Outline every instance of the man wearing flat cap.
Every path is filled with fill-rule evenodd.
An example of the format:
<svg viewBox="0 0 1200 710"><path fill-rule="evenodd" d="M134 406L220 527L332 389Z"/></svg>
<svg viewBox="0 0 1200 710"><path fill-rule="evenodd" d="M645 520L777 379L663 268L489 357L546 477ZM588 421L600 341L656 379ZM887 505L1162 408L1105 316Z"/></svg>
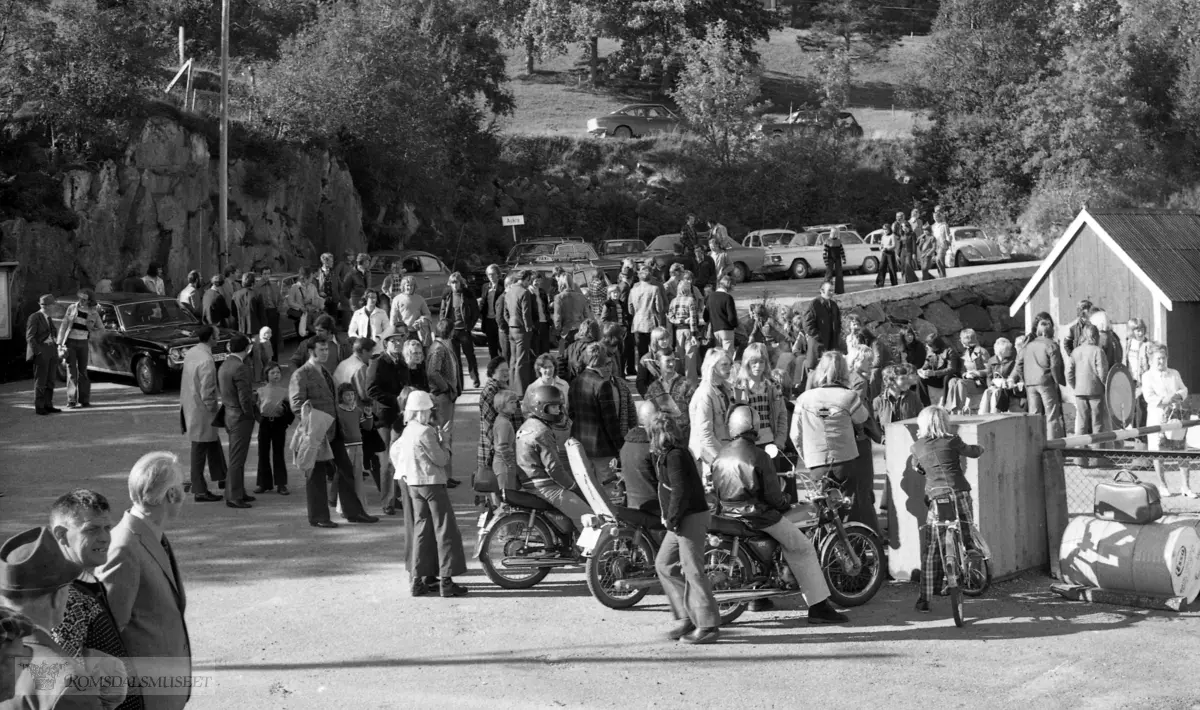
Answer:
<svg viewBox="0 0 1200 710"><path fill-rule="evenodd" d="M25 649L16 653L17 676L10 699L0 695L0 710L37 709L76 710L101 710L101 698L91 683L78 683L75 678L86 676L87 670L81 662L68 656L52 638L49 630L61 623L67 605L69 586L82 569L78 564L68 561L48 529L39 527L19 533L0 545L0 605L6 606L26 617L33 627L22 638ZM8 671L0 669L0 679ZM10 644L0 642L0 649ZM0 693L5 690L0 682ZM0 621L0 630L6 624ZM27 652L27 658L19 658Z"/></svg>
<svg viewBox="0 0 1200 710"><path fill-rule="evenodd" d="M39 298L39 310L29 316L26 323L26 342L27 346L26 359L33 364L35 385L35 412L39 415L58 414L61 410L53 406L54 379L58 356L57 331L52 321L49 309L57 301L53 295L47 294Z"/></svg>

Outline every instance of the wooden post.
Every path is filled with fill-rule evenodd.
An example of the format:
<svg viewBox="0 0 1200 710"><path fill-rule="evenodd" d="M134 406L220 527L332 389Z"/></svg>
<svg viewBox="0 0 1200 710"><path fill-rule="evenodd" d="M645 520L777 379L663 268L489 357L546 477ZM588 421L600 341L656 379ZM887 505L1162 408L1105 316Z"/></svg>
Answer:
<svg viewBox="0 0 1200 710"><path fill-rule="evenodd" d="M1069 521L1063 455L1057 450L1045 450L1042 455L1042 465L1045 502L1046 535L1051 576L1056 579L1061 579L1060 557L1060 549L1063 533Z"/></svg>
<svg viewBox="0 0 1200 710"><path fill-rule="evenodd" d="M191 62L189 61L186 81L183 106L185 110L190 108L194 109L193 84L193 67ZM192 104L189 108L189 101Z"/></svg>
<svg viewBox="0 0 1200 710"><path fill-rule="evenodd" d="M184 29L181 25L178 29L178 48L179 62L182 66L185 60L185 33Z"/></svg>
<svg viewBox="0 0 1200 710"><path fill-rule="evenodd" d="M219 190L220 250L218 261L219 268L224 268L220 255L229 256L228 207L228 152L229 138L228 73L230 22L230 0L222 0L221 49L221 101L219 167Z"/></svg>

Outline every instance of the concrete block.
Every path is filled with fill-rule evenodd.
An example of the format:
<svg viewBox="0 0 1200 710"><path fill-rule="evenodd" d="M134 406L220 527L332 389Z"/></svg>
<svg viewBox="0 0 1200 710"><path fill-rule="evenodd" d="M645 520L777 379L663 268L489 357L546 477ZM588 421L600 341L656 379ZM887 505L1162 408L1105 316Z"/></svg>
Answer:
<svg viewBox="0 0 1200 710"><path fill-rule="evenodd" d="M965 328L971 328L977 331L985 331L993 328L993 321L990 315L983 307L973 304L969 304L963 306L957 310L957 315Z"/></svg>
<svg viewBox="0 0 1200 710"><path fill-rule="evenodd" d="M954 335L963 329L963 324L957 313L945 303L939 300L924 306L922 315L923 319L933 325L941 335Z"/></svg>
<svg viewBox="0 0 1200 710"><path fill-rule="evenodd" d="M940 299L951 307L957 309L969 304L978 304L982 302L982 298L971 289L965 288L956 288L945 294Z"/></svg>

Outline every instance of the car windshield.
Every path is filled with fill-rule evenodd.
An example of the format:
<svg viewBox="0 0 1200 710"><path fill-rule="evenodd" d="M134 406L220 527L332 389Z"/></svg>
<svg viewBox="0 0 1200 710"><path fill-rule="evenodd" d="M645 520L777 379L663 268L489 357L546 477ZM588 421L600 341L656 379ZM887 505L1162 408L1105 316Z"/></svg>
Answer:
<svg viewBox="0 0 1200 710"><path fill-rule="evenodd" d="M636 254L645 250L645 246L644 242L636 241L619 241L617 242L611 242L606 245L605 250L607 255L613 255Z"/></svg>
<svg viewBox="0 0 1200 710"><path fill-rule="evenodd" d="M789 242L792 235L786 232L779 232L761 235L762 247L768 247L785 244Z"/></svg>
<svg viewBox="0 0 1200 710"><path fill-rule="evenodd" d="M796 247L809 247L816 246L820 235L815 232L802 232L796 234L790 241L789 246Z"/></svg>
<svg viewBox="0 0 1200 710"><path fill-rule="evenodd" d="M981 230L977 229L960 229L955 231L955 238L964 240L969 239L980 239L985 238Z"/></svg>
<svg viewBox="0 0 1200 710"><path fill-rule="evenodd" d="M393 262L403 259L403 255L395 254L385 254L381 255L372 255L369 269L373 272L386 273L390 273Z"/></svg>
<svg viewBox="0 0 1200 710"><path fill-rule="evenodd" d="M178 302L172 299L161 300L124 304L118 306L121 321L126 329L146 327L157 327L165 325L189 325L197 323L196 318L183 309Z"/></svg>
<svg viewBox="0 0 1200 710"><path fill-rule="evenodd" d="M664 251L669 251L674 248L674 244L679 241L681 235L662 235L651 241L647 250Z"/></svg>

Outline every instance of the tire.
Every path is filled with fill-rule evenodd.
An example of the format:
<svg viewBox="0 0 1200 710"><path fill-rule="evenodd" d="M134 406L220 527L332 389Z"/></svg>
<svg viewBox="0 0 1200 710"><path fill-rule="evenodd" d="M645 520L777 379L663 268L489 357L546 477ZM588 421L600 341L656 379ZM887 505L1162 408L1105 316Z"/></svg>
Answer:
<svg viewBox="0 0 1200 710"><path fill-rule="evenodd" d="M514 552L524 544L529 517L527 513L508 514L493 523L486 533L480 552L479 559L485 573L492 582L504 589L528 589L542 581L550 573L551 568L508 569L493 563L493 558L500 560ZM553 536L545 522L539 518L534 521L533 532L529 535L531 545L539 543L543 551L549 552L552 547Z"/></svg>
<svg viewBox="0 0 1200 710"><path fill-rule="evenodd" d="M874 274L879 271L880 265L878 258L872 256L865 258L861 268L863 273L870 274Z"/></svg>
<svg viewBox="0 0 1200 710"><path fill-rule="evenodd" d="M963 592L958 586L949 588L949 595L952 608L953 616L956 627L962 628L965 624L963 605Z"/></svg>
<svg viewBox="0 0 1200 710"><path fill-rule="evenodd" d="M798 259L793 262L789 271L790 277L794 279L803 279L808 278L811 273L811 269L808 263L802 259Z"/></svg>
<svg viewBox="0 0 1200 710"><path fill-rule="evenodd" d="M736 262L732 268L732 279L735 284L740 284L749 280L750 272L746 264L742 262Z"/></svg>
<svg viewBox="0 0 1200 710"><path fill-rule="evenodd" d="M738 554L734 557L730 548L726 546L707 549L704 556L705 570L714 592L731 589L746 589L753 574L753 566L745 551L739 547ZM748 607L748 602L719 604L718 610L722 625L731 623L742 615Z"/></svg>
<svg viewBox="0 0 1200 710"><path fill-rule="evenodd" d="M143 356L136 361L133 368L135 380L143 393L149 395L161 393L164 388L164 374L149 356Z"/></svg>
<svg viewBox="0 0 1200 710"><path fill-rule="evenodd" d="M961 589L964 595L971 597L980 597L989 589L992 578L992 571L990 567L990 561L986 559L977 550L969 550L964 561L960 582Z"/></svg>
<svg viewBox="0 0 1200 710"><path fill-rule="evenodd" d="M861 606L874 597L884 582L885 575L882 543L877 535L867 526L852 523L845 526L847 540L863 564L857 574L850 574L851 570L847 570L840 554L841 542L835 534L827 537L822 544L819 555L820 564L833 601L843 607Z"/></svg>
<svg viewBox="0 0 1200 710"><path fill-rule="evenodd" d="M964 267L969 265L969 259L960 251L955 254L954 261L954 267Z"/></svg>
<svg viewBox="0 0 1200 710"><path fill-rule="evenodd" d="M588 559L585 568L587 586L592 595L605 606L612 609L623 609L635 606L648 592L647 588L627 592L620 592L614 589L615 582L628 577L629 571L634 570L636 576L643 576L647 572L654 576L654 551L641 534L632 530L622 530L610 536L599 545Z"/></svg>
<svg viewBox="0 0 1200 710"><path fill-rule="evenodd" d="M628 139L633 138L633 131L627 126L618 126L613 132L613 137Z"/></svg>

